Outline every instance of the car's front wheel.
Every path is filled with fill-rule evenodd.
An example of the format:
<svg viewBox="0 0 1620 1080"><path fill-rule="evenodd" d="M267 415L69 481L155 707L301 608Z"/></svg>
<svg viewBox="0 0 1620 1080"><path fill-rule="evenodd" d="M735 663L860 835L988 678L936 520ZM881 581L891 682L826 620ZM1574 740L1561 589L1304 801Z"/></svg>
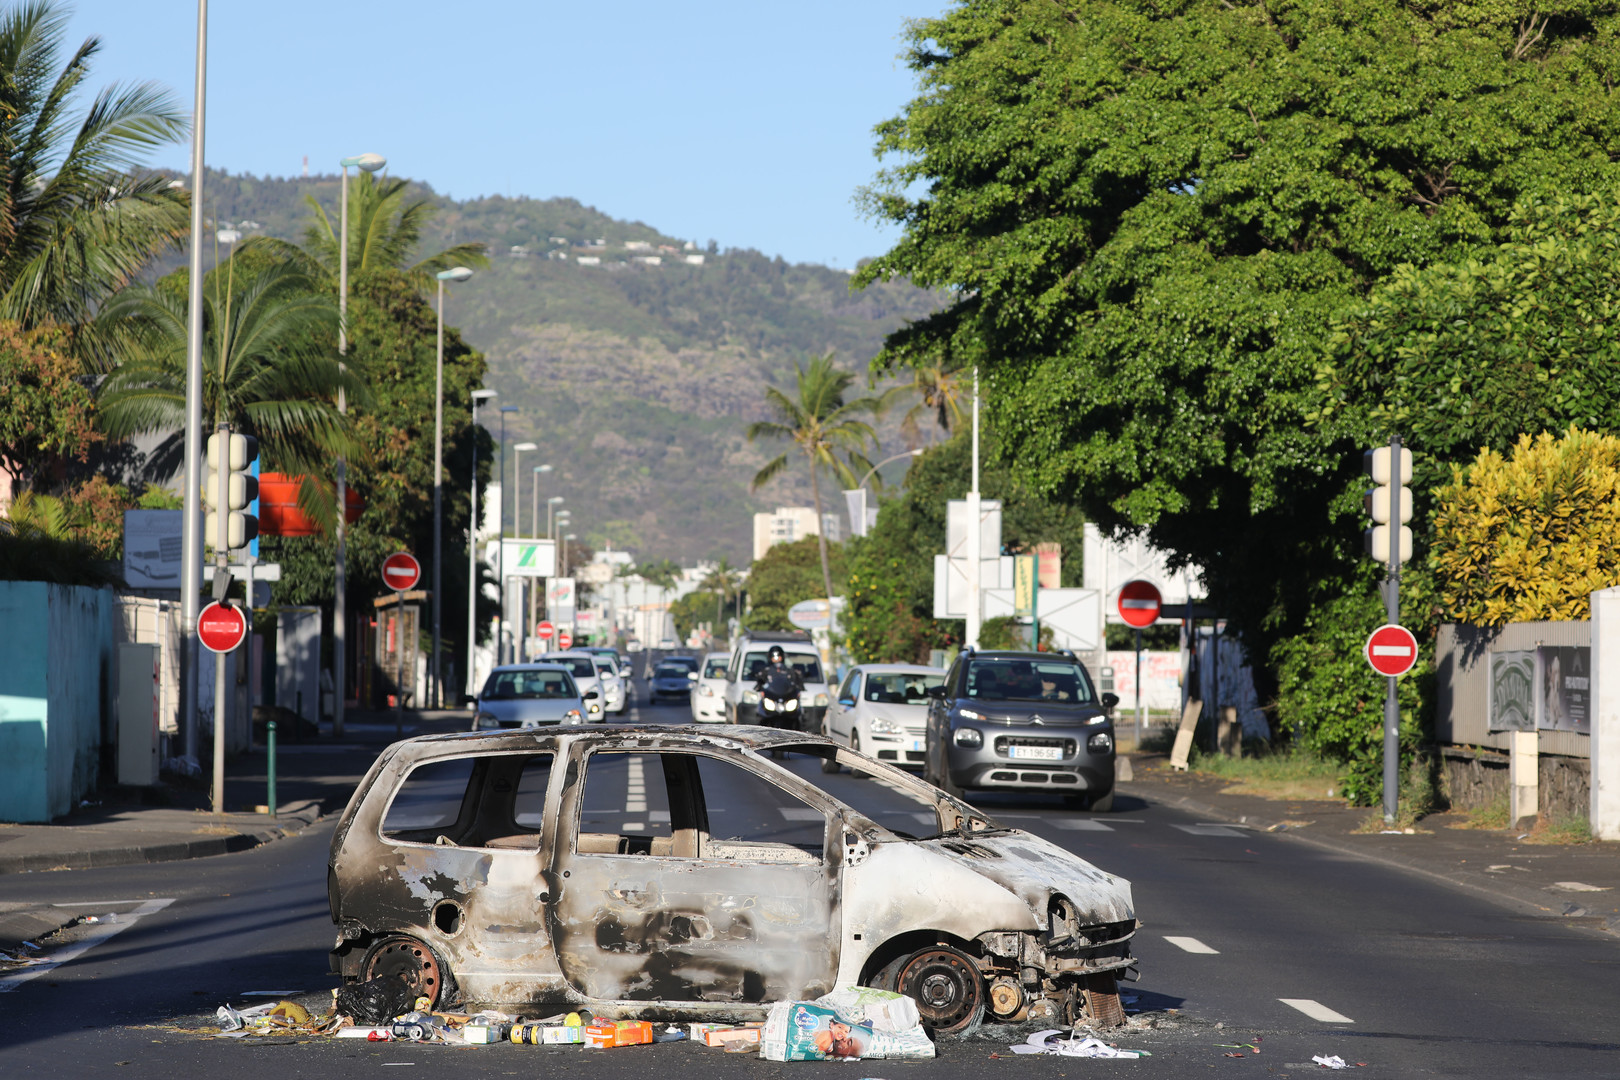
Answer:
<svg viewBox="0 0 1620 1080"><path fill-rule="evenodd" d="M386 975L397 976L405 981L415 996L427 998L430 1007L438 1002L447 978L433 950L420 941L405 935L393 935L380 939L369 948L362 964L362 982Z"/></svg>
<svg viewBox="0 0 1620 1080"><path fill-rule="evenodd" d="M939 944L918 951L902 960L895 969L893 989L914 999L917 1003L923 1025L940 1034L966 1034L978 1027L986 1011L987 993L983 977L972 957L951 945Z"/></svg>

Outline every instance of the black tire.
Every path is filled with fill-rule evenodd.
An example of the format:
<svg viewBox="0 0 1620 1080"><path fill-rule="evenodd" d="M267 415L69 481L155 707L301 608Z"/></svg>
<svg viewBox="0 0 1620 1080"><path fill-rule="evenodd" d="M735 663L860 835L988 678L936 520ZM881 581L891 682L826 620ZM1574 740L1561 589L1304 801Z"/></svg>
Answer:
<svg viewBox="0 0 1620 1080"><path fill-rule="evenodd" d="M923 1025L938 1034L969 1034L978 1027L985 1015L988 993L982 975L972 957L950 945L938 944L918 951L900 961L895 967L893 990L916 999Z"/></svg>
<svg viewBox="0 0 1620 1080"><path fill-rule="evenodd" d="M367 981L382 975L398 975L410 986L415 996L428 998L430 1008L443 998L448 1001L449 995L446 991L451 978L432 949L417 939L404 935L390 935L380 939L368 949L361 966L361 981Z"/></svg>
<svg viewBox="0 0 1620 1080"><path fill-rule="evenodd" d="M1114 805L1114 791L1111 787L1107 792L1094 796L1090 799L1087 807L1090 812L1097 813L1107 813L1112 812Z"/></svg>
<svg viewBox="0 0 1620 1080"><path fill-rule="evenodd" d="M833 756L829 755L821 760L820 764L822 773L832 775L840 773L842 768ZM831 738L825 716L821 725L821 735Z"/></svg>

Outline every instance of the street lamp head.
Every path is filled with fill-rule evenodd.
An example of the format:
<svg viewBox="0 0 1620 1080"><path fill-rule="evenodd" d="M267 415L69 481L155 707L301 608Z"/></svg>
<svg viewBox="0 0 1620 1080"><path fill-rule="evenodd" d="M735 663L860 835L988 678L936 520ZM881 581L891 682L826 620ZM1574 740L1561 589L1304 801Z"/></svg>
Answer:
<svg viewBox="0 0 1620 1080"><path fill-rule="evenodd" d="M548 502L552 504L559 504L565 501L564 497L560 496L553 496L548 499Z"/></svg>
<svg viewBox="0 0 1620 1080"><path fill-rule="evenodd" d="M552 471L552 465L548 464L542 464L534 467L533 472L538 473L543 473Z"/></svg>
<svg viewBox="0 0 1620 1080"><path fill-rule="evenodd" d="M564 539L569 541L573 541L577 540L577 535L572 533L564 534Z"/></svg>
<svg viewBox="0 0 1620 1080"><path fill-rule="evenodd" d="M520 411L519 410L518 406L500 406L500 412L504 413Z"/></svg>
<svg viewBox="0 0 1620 1080"><path fill-rule="evenodd" d="M537 444L532 442L522 442L524 443L515 444L514 448L516 451L529 452L538 449Z"/></svg>
<svg viewBox="0 0 1620 1080"><path fill-rule="evenodd" d="M464 282L473 276L473 270L462 266L458 266L447 270L439 272L435 276L439 281L457 282Z"/></svg>
<svg viewBox="0 0 1620 1080"><path fill-rule="evenodd" d="M340 162L340 167L354 166L366 172L375 172L386 166L387 162L386 158L381 155L373 153L364 153L353 157L343 158Z"/></svg>
<svg viewBox="0 0 1620 1080"><path fill-rule="evenodd" d="M498 395L498 391L491 389L479 389L472 391L471 396L475 404L481 404Z"/></svg>

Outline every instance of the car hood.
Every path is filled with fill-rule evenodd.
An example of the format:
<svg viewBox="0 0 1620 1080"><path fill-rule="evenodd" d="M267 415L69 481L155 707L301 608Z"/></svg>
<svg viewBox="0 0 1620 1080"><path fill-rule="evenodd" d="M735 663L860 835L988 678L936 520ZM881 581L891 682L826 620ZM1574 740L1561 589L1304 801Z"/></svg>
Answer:
<svg viewBox="0 0 1620 1080"><path fill-rule="evenodd" d="M1076 855L1033 834L1018 829L981 835L943 837L916 842L976 872L1018 896L1038 917L1044 920L1052 894L1061 894L1075 903L1090 920L1100 923L1125 921L1135 917L1130 881L1108 873Z"/></svg>
<svg viewBox="0 0 1620 1080"><path fill-rule="evenodd" d="M981 701L977 699L960 699L960 706L981 714L985 719L980 722L1013 726L1032 726L1068 727L1085 725L1088 721L1105 715L1100 705L1094 703L1075 705L1049 702L997 701Z"/></svg>
<svg viewBox="0 0 1620 1080"><path fill-rule="evenodd" d="M927 705L902 704L866 701L861 703L860 707L865 717L870 720L880 718L889 720L909 730L923 731L926 727L927 719Z"/></svg>
<svg viewBox="0 0 1620 1080"><path fill-rule="evenodd" d="M563 698L559 699L480 699L478 706L479 711L495 717L500 722L510 723L535 722L554 722L563 720L568 710L583 710L582 700L578 698Z"/></svg>

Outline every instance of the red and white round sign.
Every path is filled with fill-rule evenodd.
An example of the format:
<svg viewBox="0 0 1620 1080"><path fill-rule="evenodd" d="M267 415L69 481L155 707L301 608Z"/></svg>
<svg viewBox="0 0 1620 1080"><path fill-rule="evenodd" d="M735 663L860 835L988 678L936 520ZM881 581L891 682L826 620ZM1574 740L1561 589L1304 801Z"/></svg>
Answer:
<svg viewBox="0 0 1620 1080"><path fill-rule="evenodd" d="M421 567L419 561L409 552L401 551L392 554L385 559L382 565L382 576L386 587L394 591L403 592L415 588L421 577Z"/></svg>
<svg viewBox="0 0 1620 1080"><path fill-rule="evenodd" d="M558 633L558 644L559 648L565 650L571 648L573 641L572 636L566 629Z"/></svg>
<svg viewBox="0 0 1620 1080"><path fill-rule="evenodd" d="M1124 584L1119 591L1118 608L1121 618L1127 625L1137 628L1142 628L1152 625L1159 617L1162 599L1159 589L1149 581L1133 580Z"/></svg>
<svg viewBox="0 0 1620 1080"><path fill-rule="evenodd" d="M543 641L548 641L555 635L556 629L553 623L549 621L542 621L537 624L535 631L536 635Z"/></svg>
<svg viewBox="0 0 1620 1080"><path fill-rule="evenodd" d="M1405 674L1414 666L1417 658L1417 643L1413 634L1405 627L1395 624L1385 624L1377 629L1369 636L1364 651L1366 658L1375 671L1384 676L1397 677Z"/></svg>
<svg viewBox="0 0 1620 1080"><path fill-rule="evenodd" d="M198 617L197 632L201 644L212 652L222 654L235 650L243 641L247 632L247 620L240 607L234 606L227 608L214 601L203 608Z"/></svg>

